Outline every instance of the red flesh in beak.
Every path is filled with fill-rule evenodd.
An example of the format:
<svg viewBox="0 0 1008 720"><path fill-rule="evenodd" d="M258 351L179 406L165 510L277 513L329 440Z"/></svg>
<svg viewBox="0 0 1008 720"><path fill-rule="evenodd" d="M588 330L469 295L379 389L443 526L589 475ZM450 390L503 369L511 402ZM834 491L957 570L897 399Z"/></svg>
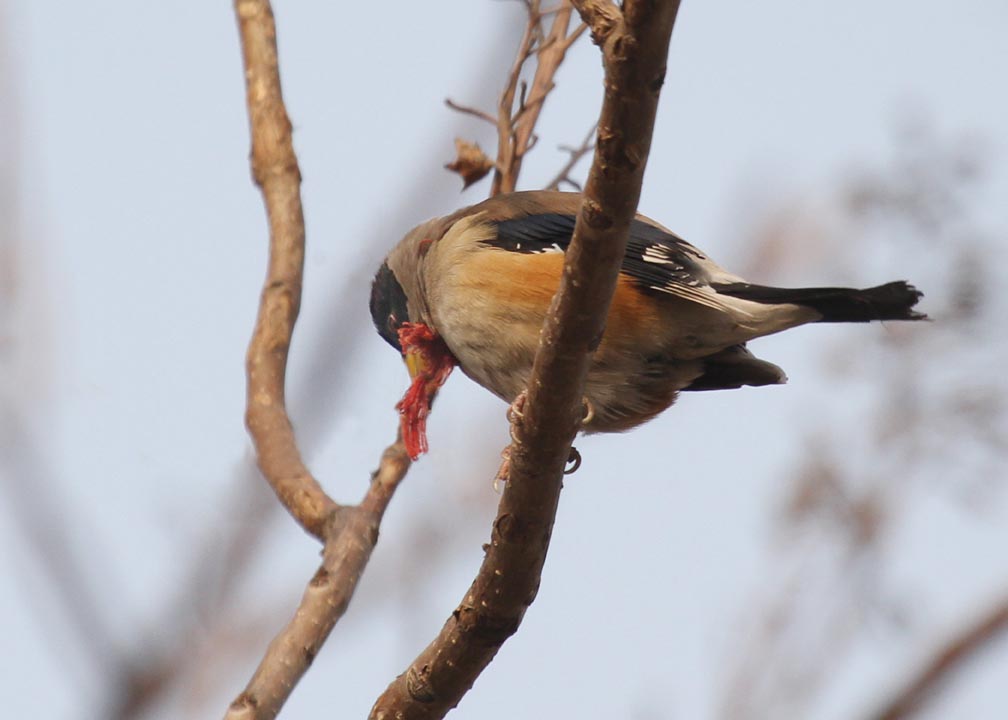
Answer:
<svg viewBox="0 0 1008 720"><path fill-rule="evenodd" d="M396 407L400 415L400 424L403 441L410 458L415 461L428 450L426 434L426 422L434 396L447 379L457 362L441 338L426 325L417 323L404 323L398 330L399 343L412 380L410 387Z"/></svg>

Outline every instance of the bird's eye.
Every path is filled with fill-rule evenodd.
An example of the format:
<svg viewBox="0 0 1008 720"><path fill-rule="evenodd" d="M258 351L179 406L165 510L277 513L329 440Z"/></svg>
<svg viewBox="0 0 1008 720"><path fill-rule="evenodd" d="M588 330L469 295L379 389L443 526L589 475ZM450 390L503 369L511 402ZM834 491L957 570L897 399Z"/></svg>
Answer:
<svg viewBox="0 0 1008 720"><path fill-rule="evenodd" d="M394 331L397 330L398 323L395 314L389 314L387 322L389 328Z"/></svg>

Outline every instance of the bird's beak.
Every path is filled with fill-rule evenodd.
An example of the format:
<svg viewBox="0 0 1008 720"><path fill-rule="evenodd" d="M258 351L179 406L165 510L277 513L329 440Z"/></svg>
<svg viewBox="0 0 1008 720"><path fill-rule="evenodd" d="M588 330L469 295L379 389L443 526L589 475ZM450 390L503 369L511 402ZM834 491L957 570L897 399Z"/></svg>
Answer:
<svg viewBox="0 0 1008 720"><path fill-rule="evenodd" d="M407 367L411 380L415 380L416 378L429 372L431 363L427 359L424 353L416 346L412 346L404 351L404 361Z"/></svg>

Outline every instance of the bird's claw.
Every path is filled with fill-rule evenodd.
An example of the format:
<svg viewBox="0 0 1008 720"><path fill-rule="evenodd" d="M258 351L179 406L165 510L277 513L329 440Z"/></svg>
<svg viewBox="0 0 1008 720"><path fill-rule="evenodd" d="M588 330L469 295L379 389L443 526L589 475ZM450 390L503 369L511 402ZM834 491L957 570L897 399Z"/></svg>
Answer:
<svg viewBox="0 0 1008 720"><path fill-rule="evenodd" d="M522 390L510 405L507 411L507 417L509 421L513 423L524 418L524 407L527 400L527 391Z"/></svg>
<svg viewBox="0 0 1008 720"><path fill-rule="evenodd" d="M567 462L572 465L564 470L564 475L570 475L577 471L581 465L582 459L580 454L576 447L571 446L569 456Z"/></svg>
<svg viewBox="0 0 1008 720"><path fill-rule="evenodd" d="M575 446L571 446L567 462L570 466L563 471L566 476L574 473L580 468L582 461L581 455ZM594 404L586 397L582 397L582 402L584 410L584 414L579 423L581 429L583 429L591 423L595 416Z"/></svg>

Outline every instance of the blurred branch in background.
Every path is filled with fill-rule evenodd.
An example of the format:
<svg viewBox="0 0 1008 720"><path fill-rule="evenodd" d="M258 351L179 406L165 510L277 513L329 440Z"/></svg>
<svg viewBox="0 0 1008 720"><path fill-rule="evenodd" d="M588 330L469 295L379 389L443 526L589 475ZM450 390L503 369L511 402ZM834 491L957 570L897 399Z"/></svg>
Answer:
<svg viewBox="0 0 1008 720"><path fill-rule="evenodd" d="M561 184L566 184L579 193L582 189L581 184L572 178L571 174L580 161L594 149L594 139L598 123L594 123L579 146L573 147L562 145L558 148L570 155L569 159L550 182L544 188L548 190L560 190Z"/></svg>
<svg viewBox="0 0 1008 720"><path fill-rule="evenodd" d="M37 624L52 647L62 646L65 635L72 637L72 652L59 654L67 677L84 685L90 667L115 667L119 661L110 633L112 624L93 578L84 568L82 548L47 459L47 402L52 368L49 356L53 318L37 289L44 286L43 256L28 240L22 188L24 172L21 155L23 145L21 96L7 34L6 8L0 5L0 148L0 490L5 500L1 513L10 519L18 547L25 552L16 566L23 574L10 580L31 598L27 605L37 614ZM90 546L90 556L102 554Z"/></svg>
<svg viewBox="0 0 1008 720"><path fill-rule="evenodd" d="M930 583L922 590L900 589L892 561L908 556L906 535L925 501L952 500L960 511L975 512L977 502L958 503L982 493L988 513L1004 505L1003 467L1008 459L1008 409L1005 376L990 359L1008 351L1008 336L989 332L1004 315L1003 301L989 291L990 272L1003 259L991 232L983 230L976 203L984 171L975 141L941 142L923 123L902 132L890 168L860 168L838 187L827 204L833 222L804 235L802 248L782 245L781 222L773 221L754 245L776 258L817 256L814 262L861 273L888 258L899 258L900 267L926 290L925 307L936 320L922 331L887 325L885 334L828 344L822 353L834 392L861 399L859 416L873 419L858 423L821 405L810 412L803 455L799 459L779 522L770 597L747 613L749 630L723 700L721 718L811 717L844 668L856 663L856 650L868 642L873 618L899 629L937 623L909 616L891 596L914 595L911 605L922 613L925 595L940 594L942 573L932 552L918 558ZM938 650L909 687L899 691L879 718L910 717L952 669L960 666L1003 629L1001 606ZM966 605L981 608L989 603L987 592L976 592ZM1003 582L1008 566L991 561L988 571ZM762 260L757 252L753 262L763 268L786 265Z"/></svg>
<svg viewBox="0 0 1008 720"><path fill-rule="evenodd" d="M1000 639L1008 628L1008 598L1003 598L992 609L983 613L970 625L938 648L934 655L904 689L898 691L883 709L873 716L871 720L904 720L920 715L927 705L957 674L965 671L970 662L975 662L980 654L991 644Z"/></svg>
<svg viewBox="0 0 1008 720"><path fill-rule="evenodd" d="M121 720L146 716L169 690L181 684L198 685L193 660L196 655L207 661L216 654L228 657L240 642L224 642L230 624L243 622L230 612L234 592L266 527L265 517L276 504L259 484L239 486L231 503L237 518L234 531L218 542L208 536L206 545L192 550L191 573L147 627L130 629L136 645L124 645L117 637L123 579L107 577L111 571L86 507L70 507L62 476L47 459L53 427L45 401L53 383L48 360L50 323L44 298L31 297L32 290L49 287L33 264L45 256L38 241L26 252L20 183L18 103L6 60L8 54L0 48L0 112L5 130L0 140L0 264L0 486L7 500L4 509L28 554L23 558L24 576L13 581L31 599L28 605L39 613L38 622L57 658L80 687L80 696L97 674L103 686L102 708L95 716ZM54 611L63 622L52 622Z"/></svg>

